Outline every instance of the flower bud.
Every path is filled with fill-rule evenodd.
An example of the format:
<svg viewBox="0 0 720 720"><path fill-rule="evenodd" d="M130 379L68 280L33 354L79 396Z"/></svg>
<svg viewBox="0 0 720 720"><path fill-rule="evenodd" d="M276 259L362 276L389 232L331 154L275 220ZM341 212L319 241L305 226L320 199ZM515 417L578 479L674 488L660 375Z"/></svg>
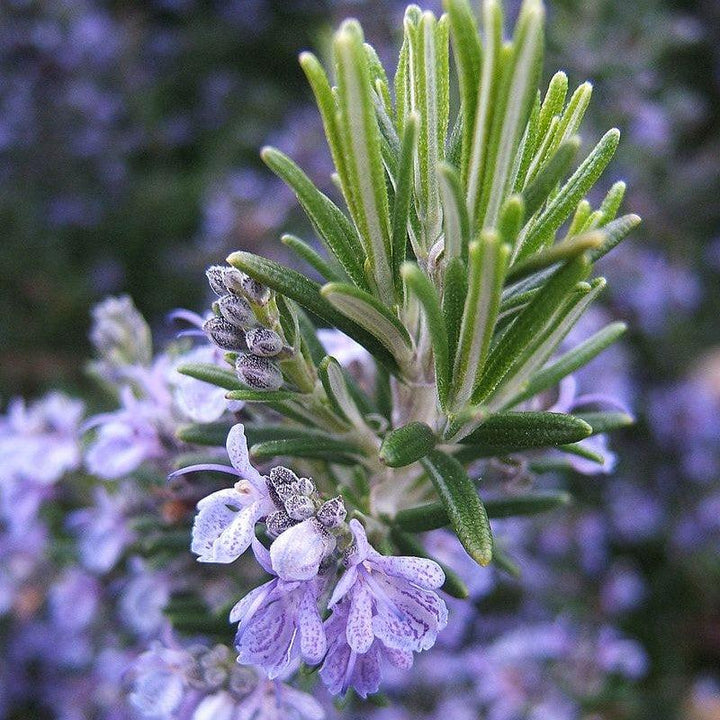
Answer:
<svg viewBox="0 0 720 720"><path fill-rule="evenodd" d="M267 530L268 534L274 537L277 537L290 528L295 525L295 521L291 519L287 512L283 510L279 510L268 515L265 520Z"/></svg>
<svg viewBox="0 0 720 720"><path fill-rule="evenodd" d="M224 278L226 287L230 293L237 295L243 295L252 302L258 305L265 305L270 300L271 292L268 287L256 281L240 271L234 268L229 268Z"/></svg>
<svg viewBox="0 0 720 720"><path fill-rule="evenodd" d="M311 517L315 514L315 506L310 498L302 495L292 495L284 503L287 512L290 518L300 521L305 520Z"/></svg>
<svg viewBox="0 0 720 720"><path fill-rule="evenodd" d="M269 486L274 492L278 499L283 503L290 497L297 494L294 487L297 482L297 477L294 472L282 466L278 466L271 469L268 481Z"/></svg>
<svg viewBox="0 0 720 720"><path fill-rule="evenodd" d="M262 327L256 327L247 332L245 338L249 351L255 355L266 357L272 357L277 355L283 350L283 342L279 335L274 331L268 328Z"/></svg>
<svg viewBox="0 0 720 720"><path fill-rule="evenodd" d="M343 500L340 495L325 502L318 511L316 516L319 522L326 528L332 528L340 526L346 520L347 512Z"/></svg>
<svg viewBox="0 0 720 720"><path fill-rule="evenodd" d="M298 479L294 486L297 494L310 497L314 493L316 489L314 484L311 478L307 478L303 477Z"/></svg>
<svg viewBox="0 0 720 720"><path fill-rule="evenodd" d="M242 331L237 328L226 320L218 317L213 317L204 323L203 329L210 337L215 344L222 349L230 351L242 349L245 347L244 337Z"/></svg>
<svg viewBox="0 0 720 720"><path fill-rule="evenodd" d="M222 297L228 293L228 289L225 283L225 276L228 268L224 266L211 266L206 270L206 274L210 287L215 294Z"/></svg>
<svg viewBox="0 0 720 720"><path fill-rule="evenodd" d="M242 297L231 295L225 295L217 301L218 309L221 315L226 321L243 330L247 330L253 326L255 322L255 317L249 303Z"/></svg>
<svg viewBox="0 0 720 720"><path fill-rule="evenodd" d="M282 386L283 382L282 373L276 364L266 358L248 354L242 354L238 356L235 367L237 373L242 382L243 382L251 388L259 390L277 390Z"/></svg>

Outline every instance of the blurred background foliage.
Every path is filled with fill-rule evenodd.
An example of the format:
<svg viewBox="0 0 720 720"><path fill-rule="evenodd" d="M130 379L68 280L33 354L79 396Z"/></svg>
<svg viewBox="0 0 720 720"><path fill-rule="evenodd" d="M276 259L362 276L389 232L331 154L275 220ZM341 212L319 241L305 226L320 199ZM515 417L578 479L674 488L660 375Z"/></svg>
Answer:
<svg viewBox="0 0 720 720"><path fill-rule="evenodd" d="M290 193L259 163L258 148L267 141L290 153L322 186L331 190L328 159L317 115L295 57L302 48L323 49L330 28L346 15L357 15L384 58L392 58L405 3L376 0L159 0L132 3L91 0L7 0L0 15L0 253L0 398L37 393L54 385L85 389L82 358L88 357L89 307L105 295L128 292L158 330L172 307L202 308L205 298L204 267L240 247L279 257L281 230L309 236ZM642 228L603 263L611 284L603 302L609 316L630 320L623 367L639 422L616 442L621 460L615 479L577 481L578 508L601 512L615 529L606 539L612 558L629 566L648 588L615 621L649 651L650 672L630 704L637 717L719 718L720 695L709 690L710 706L700 703L691 690L720 667L720 569L718 565L720 437L720 5L714 0L550 0L547 74L565 68L573 85L590 78L596 88L583 135L588 145L612 124L623 130L621 148L602 187L623 178L630 186L624 207L643 216ZM617 512L631 519L623 531Z"/></svg>

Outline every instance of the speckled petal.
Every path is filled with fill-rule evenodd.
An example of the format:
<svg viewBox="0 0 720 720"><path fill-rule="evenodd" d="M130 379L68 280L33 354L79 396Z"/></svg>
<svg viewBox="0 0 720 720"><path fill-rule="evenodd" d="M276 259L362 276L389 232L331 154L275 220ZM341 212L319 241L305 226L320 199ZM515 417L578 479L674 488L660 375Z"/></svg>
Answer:
<svg viewBox="0 0 720 720"><path fill-rule="evenodd" d="M255 537L252 538L252 547L254 555L259 565L269 574L274 575L271 562L270 554L267 548Z"/></svg>
<svg viewBox="0 0 720 720"><path fill-rule="evenodd" d="M363 526L357 519L354 518L348 523L355 540L356 550L352 557L353 564L357 564L365 560L368 556L377 552L372 548L368 542L365 530Z"/></svg>
<svg viewBox="0 0 720 720"><path fill-rule="evenodd" d="M371 561L386 573L409 581L426 589L435 589L441 587L445 581L445 574L437 563L429 559L407 556L382 556Z"/></svg>
<svg viewBox="0 0 720 720"><path fill-rule="evenodd" d="M400 612L399 616L380 605L378 615L373 618L373 626L375 634L386 646L401 650L419 651L428 649L434 645L438 633L447 623L447 609L443 600L438 597L436 593L418 588L405 583L394 585L386 580L381 583L388 597Z"/></svg>
<svg viewBox="0 0 720 720"><path fill-rule="evenodd" d="M325 655L327 650L327 641L321 617L318 611L316 594L312 588L306 588L301 597L297 614L297 623L300 636L300 651L303 658L307 663L313 665L319 663Z"/></svg>
<svg viewBox="0 0 720 720"><path fill-rule="evenodd" d="M352 595L346 630L347 641L352 650L360 654L366 653L370 648L374 639L372 620L372 596L363 584L358 584Z"/></svg>
<svg viewBox="0 0 720 720"><path fill-rule="evenodd" d="M208 562L212 560L213 546L215 542L222 533L233 521L238 513L233 508L242 508L249 498L240 494L233 488L218 491L202 499L197 505L198 513L195 518L193 527L191 548L192 552L200 555L199 560Z"/></svg>
<svg viewBox="0 0 720 720"><path fill-rule="evenodd" d="M377 692L379 688L381 679L381 673L379 651L377 644L364 655L358 656L354 670L352 674L350 684L361 697L365 698L370 694Z"/></svg>
<svg viewBox="0 0 720 720"><path fill-rule="evenodd" d="M336 585L328 605L329 608L333 608L351 589L357 580L358 571L355 566L353 566L347 569Z"/></svg>
<svg viewBox="0 0 720 720"><path fill-rule="evenodd" d="M403 670L407 670L411 668L413 664L414 657L413 652L384 647L384 655L391 664L396 667Z"/></svg>
<svg viewBox="0 0 720 720"><path fill-rule="evenodd" d="M263 603L265 599L278 583L275 579L249 592L237 603L232 608L229 615L229 623L240 623L248 621L254 613Z"/></svg>
<svg viewBox="0 0 720 720"><path fill-rule="evenodd" d="M280 674L290 663L290 648L295 632L293 618L294 612L279 598L270 602L256 612L250 624L235 637L239 663L261 666L271 679Z"/></svg>
<svg viewBox="0 0 720 720"><path fill-rule="evenodd" d="M265 484L262 476L250 463L246 437L244 431L244 426L239 423L231 428L228 434L226 445L229 458L233 466L241 475L255 486L259 490L263 489Z"/></svg>
<svg viewBox="0 0 720 720"><path fill-rule="evenodd" d="M213 544L212 557L210 561L222 563L231 563L247 550L255 536L255 525L261 513L260 503L254 503L237 513L231 524L227 527Z"/></svg>
<svg viewBox="0 0 720 720"><path fill-rule="evenodd" d="M331 694L336 695L342 691L343 684L347 667L351 652L349 647L344 641L333 643L327 654L319 673L323 682Z"/></svg>

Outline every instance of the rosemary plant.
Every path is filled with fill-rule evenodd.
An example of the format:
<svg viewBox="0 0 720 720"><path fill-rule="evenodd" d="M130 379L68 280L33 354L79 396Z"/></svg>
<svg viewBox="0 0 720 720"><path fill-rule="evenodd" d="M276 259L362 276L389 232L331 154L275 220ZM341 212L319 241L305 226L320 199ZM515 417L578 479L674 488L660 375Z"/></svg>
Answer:
<svg viewBox="0 0 720 720"><path fill-rule="evenodd" d="M264 162L293 189L325 252L292 235L282 240L324 280L319 283L274 261L239 250L207 273L218 299L203 330L223 352L227 365L185 363L180 372L227 390L227 398L244 403L242 424L186 425L178 433L185 442L227 446L232 466L193 465L177 473L225 470L240 479L233 487L213 493L199 503L192 548L202 561L230 563L252 545L258 562L275 578L236 604L230 620L240 623L236 644L242 662L263 667L272 677L286 672L299 655L309 665L323 664L320 675L334 694L353 688L362 696L378 691L382 661L409 666L413 651L427 650L447 621L445 605L435 589L465 597L464 580L427 557L421 532L449 525L471 559L513 571L512 560L493 544L492 517L541 512L568 502L567 494L506 486L484 503L484 490L500 470L522 465L537 473L581 459L602 468L603 458L592 438L631 422L630 416L598 397L585 404L585 411L555 388L621 336L623 323L612 323L573 348L564 338L606 285L592 267L640 222L636 215L617 216L626 186L616 182L596 208L586 198L617 150L619 131L609 130L580 163L578 134L593 88L584 82L569 96L567 75L555 73L544 93L539 91L543 52L544 8L539 0L524 0L511 41L503 38L503 10L498 0L483 2L481 33L468 0L447 0L440 19L412 4L405 13L403 42L392 82L356 20L345 21L334 36L332 80L314 55L304 52L299 60L315 95L335 167L342 206L320 191L293 160L272 147L261 151ZM344 334L343 354L356 347L355 373L324 350L316 328L327 326Z"/></svg>

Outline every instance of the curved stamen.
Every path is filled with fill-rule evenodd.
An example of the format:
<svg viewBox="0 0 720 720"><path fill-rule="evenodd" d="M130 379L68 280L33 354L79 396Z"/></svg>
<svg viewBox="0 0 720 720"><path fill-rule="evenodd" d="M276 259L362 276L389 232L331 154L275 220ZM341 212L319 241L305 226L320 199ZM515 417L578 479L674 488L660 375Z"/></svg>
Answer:
<svg viewBox="0 0 720 720"><path fill-rule="evenodd" d="M350 655L343 680L341 692L344 695L347 691L350 685L351 677L356 663L357 655L355 651L351 649Z"/></svg>
<svg viewBox="0 0 720 720"><path fill-rule="evenodd" d="M238 477L242 476L240 472L233 467L228 465L208 463L203 463L189 466L175 471L169 474L167 479L170 480L176 477L193 472L206 471L216 471L234 475Z"/></svg>
<svg viewBox="0 0 720 720"><path fill-rule="evenodd" d="M177 308L166 315L168 321L182 320L200 329L204 323L204 319L199 314L189 310L181 308Z"/></svg>

